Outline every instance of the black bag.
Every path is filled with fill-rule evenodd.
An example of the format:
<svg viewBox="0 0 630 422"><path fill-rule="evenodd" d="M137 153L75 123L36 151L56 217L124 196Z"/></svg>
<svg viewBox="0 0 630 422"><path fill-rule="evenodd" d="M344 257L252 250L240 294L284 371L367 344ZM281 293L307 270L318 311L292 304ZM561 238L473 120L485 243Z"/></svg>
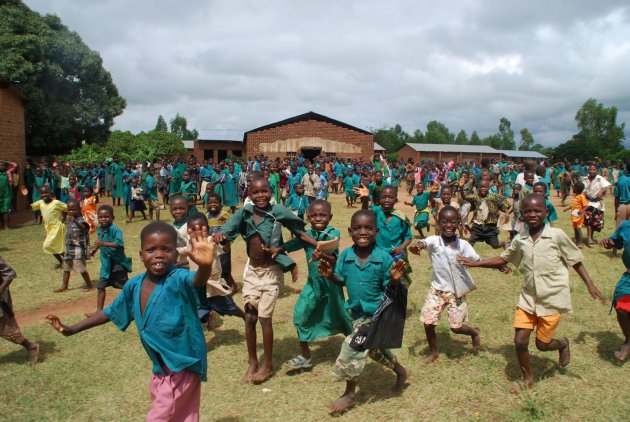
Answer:
<svg viewBox="0 0 630 422"><path fill-rule="evenodd" d="M400 348L402 344L406 314L408 291L408 286L401 281L394 285L390 283L386 288L384 295L372 319L368 335L364 345L365 349L391 349Z"/></svg>
<svg viewBox="0 0 630 422"><path fill-rule="evenodd" d="M357 327L354 331L351 341L349 345L353 350L360 352L366 350L366 342L368 334L370 330L371 324L362 324Z"/></svg>

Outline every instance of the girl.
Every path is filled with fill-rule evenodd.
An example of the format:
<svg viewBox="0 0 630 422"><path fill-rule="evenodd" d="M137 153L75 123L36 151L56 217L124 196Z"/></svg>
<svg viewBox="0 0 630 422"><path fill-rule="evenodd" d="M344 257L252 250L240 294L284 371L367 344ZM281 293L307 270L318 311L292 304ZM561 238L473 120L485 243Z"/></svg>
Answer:
<svg viewBox="0 0 630 422"><path fill-rule="evenodd" d="M62 221L63 215L67 209L67 205L60 201L53 198L50 187L44 186L38 191L42 199L30 205L33 211L40 211L47 235L43 245L43 249L45 253L52 254L58 262L54 269L60 269L63 262L62 254L65 248L65 225Z"/></svg>
<svg viewBox="0 0 630 422"><path fill-rule="evenodd" d="M83 192L84 198L81 203L82 209L82 213L83 217L89 225L89 233L95 233L97 225L96 206L98 202L98 196L94 194L93 188L86 186Z"/></svg>

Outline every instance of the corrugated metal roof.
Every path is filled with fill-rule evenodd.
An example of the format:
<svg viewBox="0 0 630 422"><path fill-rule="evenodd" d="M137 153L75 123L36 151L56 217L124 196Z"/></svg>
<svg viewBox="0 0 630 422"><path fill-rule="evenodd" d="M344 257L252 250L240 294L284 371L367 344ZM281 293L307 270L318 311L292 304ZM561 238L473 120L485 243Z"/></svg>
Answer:
<svg viewBox="0 0 630 422"><path fill-rule="evenodd" d="M187 150L194 149L194 141L192 140L184 140L182 141L184 146Z"/></svg>
<svg viewBox="0 0 630 422"><path fill-rule="evenodd" d="M311 120L322 121L326 122L342 127L359 132L365 134L372 135L372 133L368 131L356 127L317 113L311 111L300 115L296 116L280 121L276 122L263 126L248 131L245 133L250 133L268 129L293 123L301 121L306 121Z"/></svg>
<svg viewBox="0 0 630 422"><path fill-rule="evenodd" d="M507 157L512 158L548 158L548 157L538 152L534 151L526 151L504 150L499 150L497 151L501 153Z"/></svg>
<svg viewBox="0 0 630 422"><path fill-rule="evenodd" d="M244 134L245 132L241 130L225 129L200 129L197 139L202 142L219 141L239 142L241 143L243 142Z"/></svg>
<svg viewBox="0 0 630 422"><path fill-rule="evenodd" d="M385 148L384 148L380 145L378 143L374 142L374 150L377 151L385 151Z"/></svg>
<svg viewBox="0 0 630 422"><path fill-rule="evenodd" d="M492 153L497 154L501 152L491 147L483 145L466 145L444 144L435 144L413 143L408 143L407 145L416 151L421 152L433 152L462 153Z"/></svg>

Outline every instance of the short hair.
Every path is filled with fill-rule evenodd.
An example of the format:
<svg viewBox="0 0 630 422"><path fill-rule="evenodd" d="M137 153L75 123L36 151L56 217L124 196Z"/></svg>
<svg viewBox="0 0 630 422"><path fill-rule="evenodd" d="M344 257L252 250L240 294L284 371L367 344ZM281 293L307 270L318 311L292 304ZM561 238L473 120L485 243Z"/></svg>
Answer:
<svg viewBox="0 0 630 422"><path fill-rule="evenodd" d="M187 203L186 197L185 199L182 195L174 195L176 196L169 197L169 201L172 206L173 201L174 202L180 200L185 201L183 202Z"/></svg>
<svg viewBox="0 0 630 422"><path fill-rule="evenodd" d="M459 212L454 206L448 205L446 206L445 206L439 211L438 216L438 220L441 219L443 214L447 212L454 212L459 218Z"/></svg>
<svg viewBox="0 0 630 422"><path fill-rule="evenodd" d="M376 224L376 217L374 213L371 211L362 209L357 211L352 215L351 220L351 224L357 219L361 217L367 217L374 220L375 226Z"/></svg>
<svg viewBox="0 0 630 422"><path fill-rule="evenodd" d="M207 201L212 198L217 199L220 205L221 203L222 205L222 197L218 193L214 192L207 194L206 201Z"/></svg>
<svg viewBox="0 0 630 422"><path fill-rule="evenodd" d="M250 185L254 185L253 184L258 182L261 181L265 183L270 190L271 188L271 184L270 186L269 180L263 177L256 177L251 180Z"/></svg>
<svg viewBox="0 0 630 422"><path fill-rule="evenodd" d="M327 201L323 199L317 199L310 203L309 209L310 209L316 206L323 206L327 208L329 212L332 212L332 208L330 203Z"/></svg>
<svg viewBox="0 0 630 422"><path fill-rule="evenodd" d="M544 207L546 203L544 196L538 194L532 193L531 194L527 194L521 201L521 209L523 209L526 203L528 203L532 201L540 201Z"/></svg>
<svg viewBox="0 0 630 422"><path fill-rule="evenodd" d="M580 192L582 192L585 188L584 182L578 181L574 183L574 189Z"/></svg>
<svg viewBox="0 0 630 422"><path fill-rule="evenodd" d="M201 222L204 226L208 227L208 221L207 216L200 212L194 212L188 217L187 222L189 228L194 228L191 222Z"/></svg>
<svg viewBox="0 0 630 422"><path fill-rule="evenodd" d="M114 210L112 206L104 204L99 207L97 211L97 214L103 210L107 212L112 216L114 216Z"/></svg>
<svg viewBox="0 0 630 422"><path fill-rule="evenodd" d="M545 190L546 193L547 189L547 185L543 182L537 182L532 186L534 187L538 186L542 186Z"/></svg>
<svg viewBox="0 0 630 422"><path fill-rule="evenodd" d="M453 192L453 190L452 186L448 185L442 185L441 188L442 193L445 189L450 191Z"/></svg>
<svg viewBox="0 0 630 422"><path fill-rule="evenodd" d="M81 205L80 202L80 201L73 197L72 197L67 200L66 205L70 206L68 205L72 204L78 206L80 210Z"/></svg>
<svg viewBox="0 0 630 422"><path fill-rule="evenodd" d="M381 189L381 193L387 189L388 190L394 190L394 191L397 195L398 191L398 188L394 186L390 185L386 185Z"/></svg>
<svg viewBox="0 0 630 422"><path fill-rule="evenodd" d="M156 221L150 223L143 228L140 234L141 249L144 245L145 241L148 236L155 234L167 234L171 238L173 245L177 245L177 232L173 226L165 222L160 221Z"/></svg>

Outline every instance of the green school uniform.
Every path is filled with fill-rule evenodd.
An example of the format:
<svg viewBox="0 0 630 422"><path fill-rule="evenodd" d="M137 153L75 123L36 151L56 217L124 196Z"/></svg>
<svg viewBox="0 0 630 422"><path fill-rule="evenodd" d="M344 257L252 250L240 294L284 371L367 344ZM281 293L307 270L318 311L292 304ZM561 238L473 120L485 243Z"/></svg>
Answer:
<svg viewBox="0 0 630 422"><path fill-rule="evenodd" d="M390 253L393 248L398 247L405 241L412 239L412 234L408 218L402 213L397 210L393 210L390 221L387 221L388 215L382 210L380 206L373 205L371 208L376 217L377 226L379 231L376 237L376 244L388 253Z"/></svg>
<svg viewBox="0 0 630 422"><path fill-rule="evenodd" d="M132 272L131 259L125 255L124 248L124 242L122 232L118 227L112 224L104 230L101 226L98 227L97 232L98 238L103 242L112 242L123 247L121 248L115 248L104 246L99 247L101 266L99 275L101 279L109 279L111 270L115 263L119 264L129 272Z"/></svg>
<svg viewBox="0 0 630 422"><path fill-rule="evenodd" d="M428 211L429 197L430 196L429 192L424 192L421 194L415 194L411 204L416 207L416 211L414 217L413 224L415 228L419 229L426 228L428 225L430 212Z"/></svg>

